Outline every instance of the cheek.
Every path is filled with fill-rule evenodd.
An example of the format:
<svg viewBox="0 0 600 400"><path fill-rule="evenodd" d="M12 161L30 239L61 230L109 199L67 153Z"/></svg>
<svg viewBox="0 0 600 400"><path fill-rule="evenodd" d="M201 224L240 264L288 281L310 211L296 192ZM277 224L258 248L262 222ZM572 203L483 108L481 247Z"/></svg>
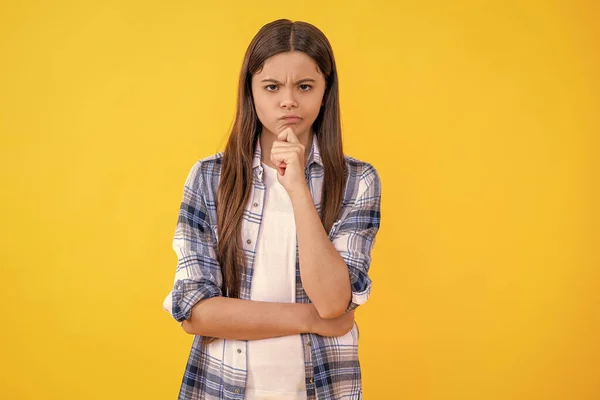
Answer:
<svg viewBox="0 0 600 400"><path fill-rule="evenodd" d="M307 116L309 115L311 119L316 119L319 113L321 108L322 96L311 100L306 106L306 110Z"/></svg>
<svg viewBox="0 0 600 400"><path fill-rule="evenodd" d="M275 133L278 129L278 125L277 121L279 109L274 105L272 100L268 98L260 98L260 95L259 98L255 98L255 108L258 119L262 126Z"/></svg>
<svg viewBox="0 0 600 400"><path fill-rule="evenodd" d="M257 108L259 108L265 112L271 107L272 107L273 99L268 94L264 93L260 90L254 97L255 104Z"/></svg>
<svg viewBox="0 0 600 400"><path fill-rule="evenodd" d="M311 114L314 114L315 118L317 116L320 110L321 106L321 102L319 101L316 102L311 104L310 109Z"/></svg>
<svg viewBox="0 0 600 400"><path fill-rule="evenodd" d="M268 110L269 108L267 102L265 98L259 94L259 95L254 96L254 103L256 112L259 118L264 125L264 119L268 118Z"/></svg>

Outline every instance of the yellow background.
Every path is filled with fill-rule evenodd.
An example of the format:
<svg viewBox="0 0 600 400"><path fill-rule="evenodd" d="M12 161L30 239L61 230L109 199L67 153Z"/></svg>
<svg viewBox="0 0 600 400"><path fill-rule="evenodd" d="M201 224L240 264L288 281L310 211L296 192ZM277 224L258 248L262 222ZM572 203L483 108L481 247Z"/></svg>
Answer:
<svg viewBox="0 0 600 400"><path fill-rule="evenodd" d="M0 5L1 257L0 397L4 399L175 399L192 341L160 306L173 281L176 258L171 246L184 180L194 161L221 150L233 119L238 74L247 44L262 25L280 17L309 21L322 29L332 43L339 68L346 153L375 164L383 182L382 225L373 256L373 292L369 303L358 311L365 399L600 399L600 285L598 166L600 122L600 10L594 1L327 2L323 1L282 2L118 1L11 1Z"/></svg>

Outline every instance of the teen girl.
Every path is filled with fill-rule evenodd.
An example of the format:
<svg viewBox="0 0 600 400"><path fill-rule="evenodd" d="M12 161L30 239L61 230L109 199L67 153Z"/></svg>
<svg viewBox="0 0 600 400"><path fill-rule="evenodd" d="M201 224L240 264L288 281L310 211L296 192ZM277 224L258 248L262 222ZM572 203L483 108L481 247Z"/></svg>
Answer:
<svg viewBox="0 0 600 400"><path fill-rule="evenodd" d="M173 245L178 257L174 287L164 301L164 307L194 338L178 399L242 399L251 400L358 399L362 397L361 374L358 356L358 328L354 320L354 309L368 300L371 285L368 274L375 237L380 225L380 180L374 166L343 154L336 64L329 41L319 29L307 23L278 20L263 26L248 46L241 70L235 122L224 151L198 161L191 169L185 184Z"/></svg>

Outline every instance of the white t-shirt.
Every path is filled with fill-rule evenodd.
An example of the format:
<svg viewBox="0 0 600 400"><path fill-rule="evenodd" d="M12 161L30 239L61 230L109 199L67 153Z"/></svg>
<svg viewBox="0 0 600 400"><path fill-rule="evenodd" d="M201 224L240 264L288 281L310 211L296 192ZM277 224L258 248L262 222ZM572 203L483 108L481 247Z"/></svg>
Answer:
<svg viewBox="0 0 600 400"><path fill-rule="evenodd" d="M292 204L287 192L277 179L277 170L262 163L266 188L263 217L259 230L251 288L251 300L295 303L296 228ZM300 334L282 337L248 341L247 367L248 369L245 400L306 400L304 353Z"/></svg>

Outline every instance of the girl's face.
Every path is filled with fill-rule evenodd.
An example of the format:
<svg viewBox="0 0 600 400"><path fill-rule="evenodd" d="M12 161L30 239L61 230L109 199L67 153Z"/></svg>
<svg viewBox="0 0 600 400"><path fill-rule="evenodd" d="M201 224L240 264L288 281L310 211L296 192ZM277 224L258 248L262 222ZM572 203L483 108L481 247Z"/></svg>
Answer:
<svg viewBox="0 0 600 400"><path fill-rule="evenodd" d="M267 59L264 64L263 69L252 76L252 93L258 117L263 126L263 132L267 131L277 136L285 127L292 127L298 137L311 131L312 125L319 113L323 100L325 89L325 76L320 73L314 60L305 53L297 51L293 51L278 54ZM287 116L294 116L299 118L284 118Z"/></svg>

